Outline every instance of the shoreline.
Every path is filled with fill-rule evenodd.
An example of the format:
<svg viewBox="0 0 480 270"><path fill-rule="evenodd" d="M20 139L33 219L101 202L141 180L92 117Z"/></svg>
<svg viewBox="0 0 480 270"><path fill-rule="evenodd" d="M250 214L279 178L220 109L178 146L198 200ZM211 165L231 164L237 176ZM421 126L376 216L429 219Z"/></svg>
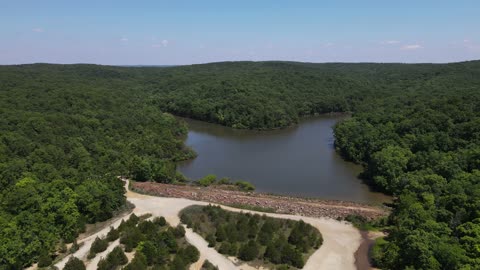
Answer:
<svg viewBox="0 0 480 270"><path fill-rule="evenodd" d="M202 187L187 185L179 185L148 182L131 182L131 188L136 192L149 195L174 198L182 198L226 205L238 205L260 209L270 210L264 212L272 212L282 214L291 214L317 218L320 217L328 217L334 219L343 219L350 215L359 215L371 220L388 215L389 210L385 207L374 206L355 202L312 199L251 192L245 192L211 187Z"/></svg>

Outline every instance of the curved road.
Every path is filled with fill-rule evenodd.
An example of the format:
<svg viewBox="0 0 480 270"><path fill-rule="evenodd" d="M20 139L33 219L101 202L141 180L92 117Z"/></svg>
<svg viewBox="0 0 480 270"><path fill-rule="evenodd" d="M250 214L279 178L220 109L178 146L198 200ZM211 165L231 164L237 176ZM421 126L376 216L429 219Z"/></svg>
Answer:
<svg viewBox="0 0 480 270"><path fill-rule="evenodd" d="M326 218L313 218L301 216L258 212L238 209L222 206L221 207L231 211L256 213L273 217L296 220L301 219L317 228L322 234L324 241L321 247L313 253L306 263L304 269L308 270L331 269L344 269L346 270L355 269L355 263L354 254L360 245L362 238L360 232L350 224ZM193 205L207 205L210 203L179 198L173 198L157 197L135 193L128 189L128 181L125 182L127 200L135 205L134 214L139 215L150 213L154 216L163 216L171 226L177 226L180 222L178 214L183 208ZM199 235L195 233L190 229L186 228L186 239L200 251L200 261L192 265L191 269L199 269L203 261L207 259L222 270L237 269L257 269L245 264L240 265L236 265L233 261L219 253L214 249L208 247L208 243ZM106 228L82 240L83 245L78 251L55 264L59 269L63 269L70 256L75 256L87 262L87 269L95 269L100 257L107 255L102 253L90 261L86 261L86 257L93 241L97 236L101 237L106 235L109 230L108 225ZM111 226L115 227L119 226L121 219L117 219ZM109 250L118 245L118 242L112 242ZM122 218L123 219L128 219L128 215Z"/></svg>

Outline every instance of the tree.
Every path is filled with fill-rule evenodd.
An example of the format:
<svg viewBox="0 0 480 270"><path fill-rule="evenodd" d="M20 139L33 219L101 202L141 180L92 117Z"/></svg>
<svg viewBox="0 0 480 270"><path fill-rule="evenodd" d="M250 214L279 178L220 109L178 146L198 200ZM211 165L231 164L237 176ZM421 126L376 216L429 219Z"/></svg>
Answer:
<svg viewBox="0 0 480 270"><path fill-rule="evenodd" d="M188 262L193 263L199 260L200 254L197 248L191 245L188 245L184 250L184 257Z"/></svg>
<svg viewBox="0 0 480 270"><path fill-rule="evenodd" d="M127 270L146 270L148 269L146 256L140 252L137 251L135 254L134 258L132 260L124 269Z"/></svg>
<svg viewBox="0 0 480 270"><path fill-rule="evenodd" d="M106 239L102 239L97 236L92 244L90 249L90 253L94 254L102 252L106 250L108 246L108 242Z"/></svg>
<svg viewBox="0 0 480 270"><path fill-rule="evenodd" d="M177 239L178 238L184 237L186 232L184 227L183 226L179 224L173 231L173 233Z"/></svg>
<svg viewBox="0 0 480 270"><path fill-rule="evenodd" d="M258 245L255 241L251 240L250 240L240 248L239 253L239 258L245 261L249 261L253 260L258 257L259 253L259 249Z"/></svg>
<svg viewBox="0 0 480 270"><path fill-rule="evenodd" d="M223 226L219 226L216 231L215 235L217 243L218 242L223 242L227 237L227 235Z"/></svg>
<svg viewBox="0 0 480 270"><path fill-rule="evenodd" d="M111 265L116 266L125 265L128 261L128 259L125 254L123 250L120 246L116 246L107 256L107 260Z"/></svg>
<svg viewBox="0 0 480 270"><path fill-rule="evenodd" d="M205 260L203 264L202 263L202 267L201 270L218 270L218 267L217 267L210 262L211 261Z"/></svg>
<svg viewBox="0 0 480 270"><path fill-rule="evenodd" d="M154 244L150 241L142 241L144 242L140 242L137 248L137 251L139 251L145 256L147 263L149 266L154 264L155 262L155 258L158 252Z"/></svg>
<svg viewBox="0 0 480 270"><path fill-rule="evenodd" d="M163 216L161 217L155 217L153 221L156 224L163 227L163 225L164 227L167 223L164 217Z"/></svg>
<svg viewBox="0 0 480 270"><path fill-rule="evenodd" d="M86 270L85 266L83 262L77 258L73 256L70 257L70 258L65 265L66 266L62 269L65 270Z"/></svg>
<svg viewBox="0 0 480 270"><path fill-rule="evenodd" d="M38 267L46 267L51 265L52 263L52 259L48 252L42 252L38 260Z"/></svg>
<svg viewBox="0 0 480 270"><path fill-rule="evenodd" d="M110 231L108 232L106 237L107 241L111 242L114 241L119 238L120 235L118 230L117 230L112 227L110 227Z"/></svg>

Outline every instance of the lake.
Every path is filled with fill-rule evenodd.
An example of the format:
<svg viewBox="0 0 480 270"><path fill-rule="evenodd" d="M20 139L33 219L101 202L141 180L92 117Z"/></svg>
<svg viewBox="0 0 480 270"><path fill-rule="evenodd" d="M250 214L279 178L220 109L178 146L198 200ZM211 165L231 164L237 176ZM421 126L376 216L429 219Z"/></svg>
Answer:
<svg viewBox="0 0 480 270"><path fill-rule="evenodd" d="M377 192L372 192L357 176L362 170L361 166L345 161L335 152L333 132L332 128L336 122L343 120L346 116L332 116L328 115L304 119L296 126L280 130L266 131L238 130L214 124L182 118L190 126L186 144L194 149L199 156L194 159L179 163L178 170L190 179L198 179L208 174L214 174L220 177L228 177L234 180L246 180L255 185L256 191L270 193L326 199L341 200L369 203L378 203L388 201L389 197Z"/></svg>

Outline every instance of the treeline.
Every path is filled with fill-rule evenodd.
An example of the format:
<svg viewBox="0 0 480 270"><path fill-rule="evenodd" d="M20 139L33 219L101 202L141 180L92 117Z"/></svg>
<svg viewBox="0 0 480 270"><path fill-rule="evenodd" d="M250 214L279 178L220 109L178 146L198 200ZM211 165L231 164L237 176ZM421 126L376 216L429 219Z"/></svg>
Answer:
<svg viewBox="0 0 480 270"><path fill-rule="evenodd" d="M466 70L463 80L445 78L430 82L421 89L398 96L380 100L366 101L362 108L350 119L338 124L335 129L335 145L346 158L365 165L365 171L362 176L375 187L396 197L393 211L389 218L390 233L384 240L378 241L373 253L374 262L383 269L477 269L480 264L480 88L480 76L473 76L477 70Z"/></svg>
<svg viewBox="0 0 480 270"><path fill-rule="evenodd" d="M248 213L235 213L224 210L218 206L191 206L181 211L181 221L196 232L203 236L209 244L209 247L213 247L221 253L230 256L235 256L244 261L252 261L256 260L266 264L270 264L281 269L289 269L289 267L302 268L309 255L322 244L323 240L319 231L311 225L301 221L297 221L273 218L256 214L252 215Z"/></svg>
<svg viewBox="0 0 480 270"><path fill-rule="evenodd" d="M398 197L390 222L393 228L378 262L387 268L404 268L445 269L478 264L479 190L479 109L480 61L447 64L315 64L280 62L234 62L164 68L146 67L117 67L86 65L36 65L0 66L0 269L18 269L38 259L41 250L54 251L59 243L71 241L82 230L83 224L107 219L125 203L122 186L114 177L124 174L140 181L173 182L184 178L175 171L175 161L194 156L182 143L188 129L166 112L238 128L265 129L284 127L297 123L302 116L334 112L353 112L353 118L339 125L335 130L337 147L345 157L366 166L365 178L377 187Z"/></svg>
<svg viewBox="0 0 480 270"><path fill-rule="evenodd" d="M475 89L474 80L480 75L480 62L469 62L437 65L433 64L344 64L340 63L324 64L316 64L285 62L227 62L162 69L160 79L151 81L147 86L154 95L153 102L165 110L178 115L238 128L257 129L269 129L289 126L298 122L301 117L317 114L337 112L356 112L365 106L365 101L380 100L391 96L412 93L419 96L428 96L440 94L438 87L454 89Z"/></svg>
<svg viewBox="0 0 480 270"><path fill-rule="evenodd" d="M187 129L172 116L161 112L158 107L147 103L147 94L136 88L134 82L128 82L129 74L117 74L116 68L111 69L84 65L72 66L48 65L0 66L0 269L20 269L38 260L42 251L51 254L63 243L72 242L88 223L106 220L125 205L123 184L115 177L119 175L133 175L139 179L145 170L150 173L146 177L168 182L176 180L175 161L188 157L191 152L182 145Z"/></svg>

